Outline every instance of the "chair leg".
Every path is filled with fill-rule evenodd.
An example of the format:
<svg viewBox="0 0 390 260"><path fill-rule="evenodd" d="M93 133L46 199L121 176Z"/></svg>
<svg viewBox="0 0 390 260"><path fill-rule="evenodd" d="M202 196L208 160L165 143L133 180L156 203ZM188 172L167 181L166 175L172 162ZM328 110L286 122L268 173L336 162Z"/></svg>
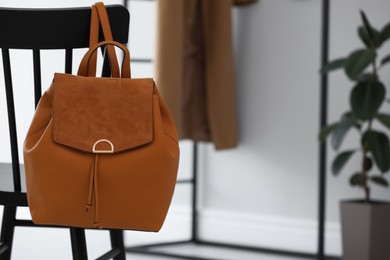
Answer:
<svg viewBox="0 0 390 260"><path fill-rule="evenodd" d="M70 230L71 245L72 249L73 260L86 260L88 259L87 254L86 239L85 234L85 230L81 228L77 228L71 227Z"/></svg>
<svg viewBox="0 0 390 260"><path fill-rule="evenodd" d="M114 260L126 260L124 243L123 234L123 230L110 230L110 234L111 244L112 248L115 248L120 249L121 253L118 256L114 257Z"/></svg>
<svg viewBox="0 0 390 260"><path fill-rule="evenodd" d="M16 211L16 207L11 207L5 206L3 212L2 226L0 240L1 243L7 246L7 250L6 250L1 254L0 255L0 259L3 260L10 260L11 256L13 240L15 225Z"/></svg>

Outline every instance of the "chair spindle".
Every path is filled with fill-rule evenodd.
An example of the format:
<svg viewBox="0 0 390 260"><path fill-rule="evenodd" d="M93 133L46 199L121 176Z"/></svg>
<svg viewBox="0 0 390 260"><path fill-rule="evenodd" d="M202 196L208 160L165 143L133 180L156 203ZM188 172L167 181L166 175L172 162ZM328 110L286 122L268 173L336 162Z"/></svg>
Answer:
<svg viewBox="0 0 390 260"><path fill-rule="evenodd" d="M65 73L70 74L72 74L72 70L73 54L73 50L71 49L66 49L65 54Z"/></svg>
<svg viewBox="0 0 390 260"><path fill-rule="evenodd" d="M16 192L21 192L20 168L19 161L18 146L16 126L16 122L14 100L11 70L9 49L6 48L2 48L3 64L4 76L6 95L8 116L11 152L13 175L14 188Z"/></svg>

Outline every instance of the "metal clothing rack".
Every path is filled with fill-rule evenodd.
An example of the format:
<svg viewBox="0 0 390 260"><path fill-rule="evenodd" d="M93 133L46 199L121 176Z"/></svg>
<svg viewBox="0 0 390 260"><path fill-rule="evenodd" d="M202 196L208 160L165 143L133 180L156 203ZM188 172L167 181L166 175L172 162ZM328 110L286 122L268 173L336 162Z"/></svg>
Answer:
<svg viewBox="0 0 390 260"><path fill-rule="evenodd" d="M193 152L192 179L186 180L178 180L177 184L188 184L192 185L192 192L191 205L192 209L191 230L191 238L188 240L183 240L171 242L148 244L143 246L127 247L125 251L133 253L152 255L166 257L173 259L202 260L223 260L219 258L208 258L196 256L192 256L171 252L167 252L167 250L158 250L159 248L178 245L192 244L202 246L208 246L254 252L309 259L325 260L326 259L341 259L338 257L325 255L325 227L326 195L326 143L319 144L319 163L318 167L319 172L318 209L318 242L317 253L314 254L310 253L273 249L262 247L255 247L238 245L204 240L199 237L198 190L199 183L198 180L198 142L193 142ZM321 66L328 62L329 38L329 18L330 0L322 0L322 30L321 53ZM320 85L320 106L319 110L320 118L320 127L326 126L327 120L327 99L328 79L326 74L321 76ZM151 63L151 59L132 59L132 62ZM128 0L124 0L124 6L128 8ZM155 1L153 0L131 0L134 1Z"/></svg>

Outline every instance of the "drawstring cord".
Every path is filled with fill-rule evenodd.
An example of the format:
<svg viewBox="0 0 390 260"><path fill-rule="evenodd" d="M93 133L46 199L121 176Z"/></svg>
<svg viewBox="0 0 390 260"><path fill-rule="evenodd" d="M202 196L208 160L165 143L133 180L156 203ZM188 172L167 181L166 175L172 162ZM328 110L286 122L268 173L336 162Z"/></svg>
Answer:
<svg viewBox="0 0 390 260"><path fill-rule="evenodd" d="M89 193L86 208L86 212L88 212L90 208L91 207L92 207L93 189L94 173L96 167L95 166L95 155L94 155L92 160L92 164L91 168L89 184Z"/></svg>
<svg viewBox="0 0 390 260"><path fill-rule="evenodd" d="M101 229L102 227L99 222L99 213L98 200L99 202L98 193L98 183L97 179L98 169L99 154L94 154L92 162L91 172L90 173L89 188L88 199L86 207L86 214L92 206L93 194L95 195L95 200L94 219L94 224L96 227Z"/></svg>

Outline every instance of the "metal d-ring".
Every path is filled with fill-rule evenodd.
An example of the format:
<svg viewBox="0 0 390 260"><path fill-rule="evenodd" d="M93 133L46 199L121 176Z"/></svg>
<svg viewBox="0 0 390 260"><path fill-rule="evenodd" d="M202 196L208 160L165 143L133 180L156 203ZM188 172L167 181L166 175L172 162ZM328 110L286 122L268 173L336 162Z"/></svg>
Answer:
<svg viewBox="0 0 390 260"><path fill-rule="evenodd" d="M110 141L106 139L101 139L97 141L96 141L93 146L92 152L95 153L114 153L114 146L111 141ZM110 145L111 149L109 150L96 150L96 146L100 143L103 143L102 142L108 143Z"/></svg>

